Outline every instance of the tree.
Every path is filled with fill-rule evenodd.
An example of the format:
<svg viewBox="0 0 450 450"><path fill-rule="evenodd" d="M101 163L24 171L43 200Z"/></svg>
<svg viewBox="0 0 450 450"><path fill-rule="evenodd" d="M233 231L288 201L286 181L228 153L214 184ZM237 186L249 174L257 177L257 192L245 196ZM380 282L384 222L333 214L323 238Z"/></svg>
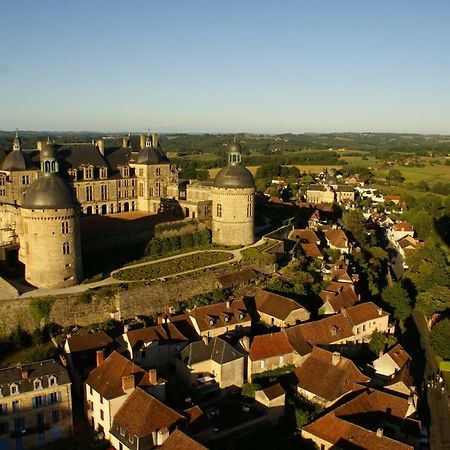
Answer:
<svg viewBox="0 0 450 450"><path fill-rule="evenodd" d="M380 331L376 330L372 332L369 344L369 348L372 353L378 357L383 350L383 353L387 346L390 347L396 343L396 339L394 336L386 334Z"/></svg>
<svg viewBox="0 0 450 450"><path fill-rule="evenodd" d="M450 289L447 287L437 285L433 285L429 290L419 293L416 300L416 306L423 311L427 316L431 316L433 313L445 311L446 309L450 309Z"/></svg>
<svg viewBox="0 0 450 450"><path fill-rule="evenodd" d="M432 347L435 353L439 356L445 359L450 359L450 319L444 319L436 324L432 329L429 336L429 340Z"/></svg>
<svg viewBox="0 0 450 450"><path fill-rule="evenodd" d="M31 315L35 322L38 327L41 327L43 321L47 321L49 319L51 311L54 301L54 299L47 297L40 298L35 298L30 301L29 306L30 311Z"/></svg>
<svg viewBox="0 0 450 450"><path fill-rule="evenodd" d="M381 295L383 300L394 310L394 318L402 322L411 314L411 301L406 290L402 286L402 285L398 282L384 288Z"/></svg>
<svg viewBox="0 0 450 450"><path fill-rule="evenodd" d="M392 181L400 183L402 183L405 179L402 175L399 169L390 169L386 178L388 181Z"/></svg>
<svg viewBox="0 0 450 450"><path fill-rule="evenodd" d="M347 231L351 233L353 237L360 245L364 245L367 239L366 230L366 221L361 210L360 209L357 209L344 212L341 222L342 227Z"/></svg>

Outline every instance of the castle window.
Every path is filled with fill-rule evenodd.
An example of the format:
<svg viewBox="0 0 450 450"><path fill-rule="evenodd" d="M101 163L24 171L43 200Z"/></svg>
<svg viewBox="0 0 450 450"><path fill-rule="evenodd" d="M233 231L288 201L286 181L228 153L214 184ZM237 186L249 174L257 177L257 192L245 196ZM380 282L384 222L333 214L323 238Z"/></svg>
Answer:
<svg viewBox="0 0 450 450"><path fill-rule="evenodd" d="M217 205L216 212L217 217L222 217L222 206L219 202Z"/></svg>
<svg viewBox="0 0 450 450"><path fill-rule="evenodd" d="M92 201L93 199L93 187L91 186L86 186L86 200L88 201Z"/></svg>
<svg viewBox="0 0 450 450"><path fill-rule="evenodd" d="M150 187L149 192L150 197L152 197L154 193L154 191L152 187L151 189Z"/></svg>
<svg viewBox="0 0 450 450"><path fill-rule="evenodd" d="M247 217L252 217L252 205L250 202L247 206Z"/></svg>
<svg viewBox="0 0 450 450"><path fill-rule="evenodd" d="M94 170L93 166L83 167L84 175L83 173L84 179L88 180L93 179L94 171Z"/></svg>
<svg viewBox="0 0 450 450"><path fill-rule="evenodd" d="M61 229L62 233L63 234L68 234L69 232L69 223L68 221L64 221L64 223L63 221L61 225L62 231Z"/></svg>
<svg viewBox="0 0 450 450"><path fill-rule="evenodd" d="M0 196L6 196L6 189L0 189Z"/></svg>
<svg viewBox="0 0 450 450"><path fill-rule="evenodd" d="M122 168L122 177L127 178L130 176L130 171L128 166Z"/></svg>
<svg viewBox="0 0 450 450"><path fill-rule="evenodd" d="M156 196L160 197L161 195L161 185L158 181L156 184Z"/></svg>
<svg viewBox="0 0 450 450"><path fill-rule="evenodd" d="M156 176L160 176L161 174L161 168L156 168Z"/></svg>
<svg viewBox="0 0 450 450"><path fill-rule="evenodd" d="M75 181L77 180L77 176L78 172L77 169L72 168L68 170L69 176Z"/></svg>
<svg viewBox="0 0 450 450"><path fill-rule="evenodd" d="M50 376L48 382L50 387L53 386L57 385L57 379L54 375Z"/></svg>
<svg viewBox="0 0 450 450"><path fill-rule="evenodd" d="M12 384L10 387L10 391L11 395L17 394L19 391L18 386L16 384Z"/></svg>
<svg viewBox="0 0 450 450"><path fill-rule="evenodd" d="M29 175L26 175L22 176L22 184L24 185L28 185L30 182L30 177Z"/></svg>
<svg viewBox="0 0 450 450"><path fill-rule="evenodd" d="M6 184L6 177L4 176L0 176L0 186L5 186Z"/></svg>
<svg viewBox="0 0 450 450"><path fill-rule="evenodd" d="M144 195L144 187L143 183L139 183L138 191L138 195L139 197L143 197Z"/></svg>
<svg viewBox="0 0 450 450"><path fill-rule="evenodd" d="M101 184L101 200L107 200L108 195L107 194L107 185L103 184L102 186Z"/></svg>
<svg viewBox="0 0 450 450"><path fill-rule="evenodd" d="M64 242L63 245L63 253L64 255L68 255L70 252L69 242Z"/></svg>
<svg viewBox="0 0 450 450"><path fill-rule="evenodd" d="M102 179L106 179L108 175L107 169L106 167L102 167L101 169L100 167L100 178Z"/></svg>
<svg viewBox="0 0 450 450"><path fill-rule="evenodd" d="M34 380L33 384L34 388L34 390L42 389L42 381L41 379L38 379Z"/></svg>

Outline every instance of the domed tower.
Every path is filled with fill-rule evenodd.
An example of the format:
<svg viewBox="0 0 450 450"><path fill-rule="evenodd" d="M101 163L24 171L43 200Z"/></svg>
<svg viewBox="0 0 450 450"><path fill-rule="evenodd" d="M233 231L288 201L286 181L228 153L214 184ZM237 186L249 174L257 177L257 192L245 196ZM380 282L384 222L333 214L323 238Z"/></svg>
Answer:
<svg viewBox="0 0 450 450"><path fill-rule="evenodd" d="M40 288L55 288L72 286L79 283L83 276L81 254L81 245L78 213L79 205L72 188L69 183L58 174L57 152L55 146L48 142L40 154L40 160L42 176L37 179L24 194L21 212L23 220L23 236L21 240L20 258L25 265L25 278L31 284Z"/></svg>
<svg viewBox="0 0 450 450"><path fill-rule="evenodd" d="M217 175L214 181L214 186L212 192L212 239L214 243L225 245L248 245L253 243L255 238L254 233L254 203L255 185L253 177L249 170L241 165L241 147L239 143L235 142L229 147L228 154L228 163Z"/></svg>

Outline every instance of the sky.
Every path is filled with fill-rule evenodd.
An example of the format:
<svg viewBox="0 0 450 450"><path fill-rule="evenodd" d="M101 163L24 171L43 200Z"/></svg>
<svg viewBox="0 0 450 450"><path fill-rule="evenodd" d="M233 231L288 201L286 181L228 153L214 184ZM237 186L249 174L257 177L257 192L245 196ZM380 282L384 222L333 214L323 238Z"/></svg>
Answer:
<svg viewBox="0 0 450 450"><path fill-rule="evenodd" d="M0 0L0 130L59 130L190 132L252 132L256 133L369 131L382 132L450 133L450 0L202 0Z"/></svg>

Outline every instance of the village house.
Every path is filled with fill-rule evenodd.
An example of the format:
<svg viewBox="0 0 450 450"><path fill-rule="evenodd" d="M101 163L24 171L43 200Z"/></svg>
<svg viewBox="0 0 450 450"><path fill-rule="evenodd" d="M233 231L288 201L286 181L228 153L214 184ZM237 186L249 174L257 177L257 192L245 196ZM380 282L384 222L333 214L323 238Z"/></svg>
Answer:
<svg viewBox="0 0 450 450"><path fill-rule="evenodd" d="M158 378L155 370L146 371L120 354L114 351L104 360L98 359L99 365L88 376L85 387L86 405L86 411L88 420L92 428L95 430L104 432L105 439L110 440L110 431L113 420L116 414L130 394L135 390L136 386L140 386L149 393L164 399L165 393L165 381Z"/></svg>
<svg viewBox="0 0 450 450"><path fill-rule="evenodd" d="M242 334L246 329L250 329L251 325L251 318L242 301L237 301L231 302L227 301L222 303L213 304L199 307L196 307L186 314L195 330L198 335L211 338L222 335L226 333Z"/></svg>
<svg viewBox="0 0 450 450"><path fill-rule="evenodd" d="M185 421L184 417L137 386L114 415L110 432L110 440L114 449L119 450L150 450L163 444L174 429Z"/></svg>
<svg viewBox="0 0 450 450"><path fill-rule="evenodd" d="M71 384L67 370L54 360L47 360L38 362L0 369L0 449L22 449L36 447L51 443L59 439L68 438L73 434Z"/></svg>
<svg viewBox="0 0 450 450"><path fill-rule="evenodd" d="M388 230L388 238L393 242L395 242L407 236L414 237L414 231L413 227L409 223L402 221L403 222L398 222L393 224Z"/></svg>
<svg viewBox="0 0 450 450"><path fill-rule="evenodd" d="M239 352L224 340L218 337L214 337L208 341L206 337L204 340L190 343L186 348L182 350L179 357L176 361L176 368L178 377L187 385L204 391L207 388L219 388L223 389L231 387L243 387L245 373L244 375L245 356Z"/></svg>
<svg viewBox="0 0 450 450"><path fill-rule="evenodd" d="M282 328L310 320L310 312L293 300L288 298L259 288L254 295L255 303L255 308L260 320L271 326Z"/></svg>
<svg viewBox="0 0 450 450"><path fill-rule="evenodd" d="M401 370L410 363L411 359L410 355L409 355L399 343L391 349L372 362L373 366L377 375L385 376L390 377L394 375Z"/></svg>
<svg viewBox="0 0 450 450"><path fill-rule="evenodd" d="M158 367L163 367L171 364L178 353L189 343L188 339L182 334L174 324L170 322L166 322L155 326L126 331L118 340L128 351L131 359L135 361L145 368Z"/></svg>
<svg viewBox="0 0 450 450"><path fill-rule="evenodd" d="M81 335L69 335L66 340L64 346L64 354L66 359L69 372L72 382L72 386L75 394L79 397L83 395L83 384L89 374L97 365L97 352L103 355L109 355L114 345L114 340L103 331L98 332Z"/></svg>
<svg viewBox="0 0 450 450"><path fill-rule="evenodd" d="M312 441L321 449L327 450L337 448L363 448L367 450L412 450L418 448L420 433L420 422L410 418L416 409L409 400L389 393L367 388L350 401L326 414L302 429L301 434L303 439Z"/></svg>
<svg viewBox="0 0 450 450"><path fill-rule="evenodd" d="M348 394L362 389L361 385L367 384L370 380L370 378L362 374L350 359L345 358L338 352L330 352L315 346L310 354L300 367L295 370L295 374L298 380L297 391L301 396L312 402L325 408L329 407L341 399Z"/></svg>
<svg viewBox="0 0 450 450"><path fill-rule="evenodd" d="M244 348L248 346L248 357L247 378L250 382L252 375L259 373L280 368L285 366L292 365L297 366L301 363L302 359L290 343L284 330L279 332L255 336L249 347L247 343L243 343Z"/></svg>
<svg viewBox="0 0 450 450"><path fill-rule="evenodd" d="M240 271L227 274L217 277L216 287L223 290L235 289L246 286L252 283L255 283L258 279L258 275L254 269L247 268Z"/></svg>
<svg viewBox="0 0 450 450"><path fill-rule="evenodd" d="M312 184L308 186L306 193L306 199L308 203L333 203L335 200L335 193L331 187L331 186L320 184Z"/></svg>
<svg viewBox="0 0 450 450"><path fill-rule="evenodd" d="M273 385L256 391L255 395L255 399L264 409L269 418L269 422L274 425L275 425L284 414L285 406L285 400L286 394L284 390L280 384L277 383Z"/></svg>
<svg viewBox="0 0 450 450"><path fill-rule="evenodd" d="M355 291L354 285L350 283L346 280L345 282L332 282L327 284L325 288L321 290L319 296L323 302L323 304L320 309L320 313L325 315L339 313L342 309L352 307L359 301L359 297Z"/></svg>
<svg viewBox="0 0 450 450"><path fill-rule="evenodd" d="M177 429L172 433L170 434L161 447L159 447L159 450L206 450L208 449L178 429Z"/></svg>
<svg viewBox="0 0 450 450"><path fill-rule="evenodd" d="M329 248L333 250L338 250L342 253L350 253L350 246L349 241L345 233L342 229L330 228L324 230L324 236L326 241Z"/></svg>
<svg viewBox="0 0 450 450"><path fill-rule="evenodd" d="M394 244L399 253L404 259L411 253L424 246L424 242L408 235L396 241Z"/></svg>

